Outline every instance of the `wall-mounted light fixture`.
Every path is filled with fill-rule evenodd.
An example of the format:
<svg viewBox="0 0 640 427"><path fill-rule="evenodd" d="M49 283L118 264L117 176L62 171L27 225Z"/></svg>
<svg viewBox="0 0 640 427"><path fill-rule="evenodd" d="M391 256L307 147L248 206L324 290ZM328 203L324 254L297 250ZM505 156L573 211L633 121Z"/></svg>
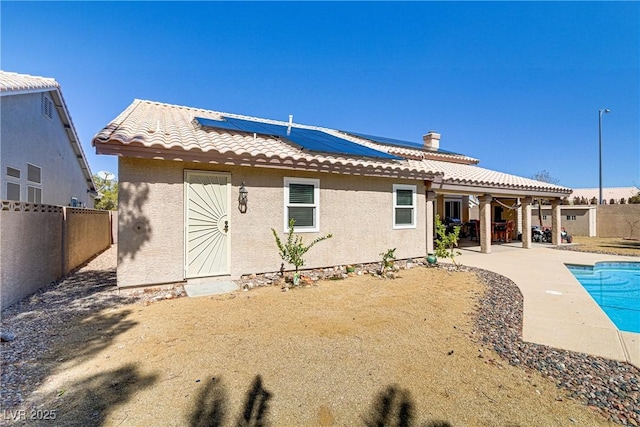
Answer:
<svg viewBox="0 0 640 427"><path fill-rule="evenodd" d="M247 210L248 194L248 190L246 189L244 181L243 181L239 189L238 203L239 203L238 207L241 213L245 213Z"/></svg>

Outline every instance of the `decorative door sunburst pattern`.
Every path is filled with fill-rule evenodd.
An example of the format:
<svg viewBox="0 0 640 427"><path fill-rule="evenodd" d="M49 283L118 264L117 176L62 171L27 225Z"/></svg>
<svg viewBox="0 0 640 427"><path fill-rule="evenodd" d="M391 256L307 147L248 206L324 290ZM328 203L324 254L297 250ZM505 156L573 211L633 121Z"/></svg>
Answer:
<svg viewBox="0 0 640 427"><path fill-rule="evenodd" d="M228 245L229 219L228 215L230 179L228 175L202 172L188 171L186 175L187 184L186 193L186 278L202 277L229 274Z"/></svg>

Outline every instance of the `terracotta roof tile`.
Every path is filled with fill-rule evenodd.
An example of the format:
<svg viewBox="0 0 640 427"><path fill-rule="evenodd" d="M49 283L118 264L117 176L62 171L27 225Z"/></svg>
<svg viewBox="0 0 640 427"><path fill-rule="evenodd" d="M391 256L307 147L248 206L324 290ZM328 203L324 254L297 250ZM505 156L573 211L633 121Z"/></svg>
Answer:
<svg viewBox="0 0 640 427"><path fill-rule="evenodd" d="M19 92L37 90L51 90L60 88L59 84L52 78L48 78L4 71L0 70L0 92Z"/></svg>
<svg viewBox="0 0 640 427"><path fill-rule="evenodd" d="M142 147L191 152L195 157L202 153L216 157L248 158L262 165L286 168L305 166L317 170L329 170L340 168L348 173L383 175L433 180L450 184L469 185L567 194L571 191L563 187L486 169L476 166L477 160L469 157L426 152L416 149L393 147L346 134L336 130L294 123L295 127L319 130L376 150L407 157L400 160L369 158L329 153L311 152L278 137L205 127L200 127L195 117L218 120L223 116L288 126L288 122L264 119L142 100L136 100L95 136L92 142L99 153L125 153L127 147ZM204 157L197 161L211 161Z"/></svg>

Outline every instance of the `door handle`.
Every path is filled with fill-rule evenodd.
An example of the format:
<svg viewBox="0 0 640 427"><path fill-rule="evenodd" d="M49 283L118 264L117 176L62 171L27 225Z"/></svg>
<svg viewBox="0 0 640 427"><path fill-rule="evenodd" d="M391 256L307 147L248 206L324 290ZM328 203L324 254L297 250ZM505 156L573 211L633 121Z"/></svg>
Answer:
<svg viewBox="0 0 640 427"><path fill-rule="evenodd" d="M225 221L224 224L224 229L225 233L228 232L229 227L228 225L228 221Z"/></svg>

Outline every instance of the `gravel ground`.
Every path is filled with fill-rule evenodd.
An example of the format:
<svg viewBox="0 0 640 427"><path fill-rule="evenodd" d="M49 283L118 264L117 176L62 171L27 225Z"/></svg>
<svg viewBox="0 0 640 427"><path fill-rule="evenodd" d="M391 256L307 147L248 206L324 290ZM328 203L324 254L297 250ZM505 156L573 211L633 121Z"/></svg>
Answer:
<svg viewBox="0 0 640 427"><path fill-rule="evenodd" d="M502 276L483 270L473 270L487 286L487 291L478 299L475 329L470 338L484 346L492 348L511 365L538 371L555 382L558 388L567 390L571 396L600 412L612 421L624 425L640 426L640 371L628 364L524 342L521 340L522 320L522 297L516 285ZM28 401L30 393L46 379L46 372L41 371L39 360L46 356L52 347L60 344L66 326L101 310L120 307L130 304L149 304L162 299L170 299L184 295L182 290L147 292L131 295L119 294L115 287L116 248L112 247L72 275L39 291L39 292L2 312L2 330L16 335L16 340L9 343L2 343L1 352L2 371L1 378L2 395L0 402L2 408L16 408ZM87 343L94 355L100 341Z"/></svg>
<svg viewBox="0 0 640 427"><path fill-rule="evenodd" d="M612 421L624 425L640 426L640 370L629 364L580 353L556 349L541 345L525 342L521 340L523 298L517 286L505 277L489 271L477 269L477 275L489 286L488 291L479 303L479 308L476 326L481 342L490 346L512 365L523 366L536 370L556 382L557 387L568 390L571 396L596 409Z"/></svg>

